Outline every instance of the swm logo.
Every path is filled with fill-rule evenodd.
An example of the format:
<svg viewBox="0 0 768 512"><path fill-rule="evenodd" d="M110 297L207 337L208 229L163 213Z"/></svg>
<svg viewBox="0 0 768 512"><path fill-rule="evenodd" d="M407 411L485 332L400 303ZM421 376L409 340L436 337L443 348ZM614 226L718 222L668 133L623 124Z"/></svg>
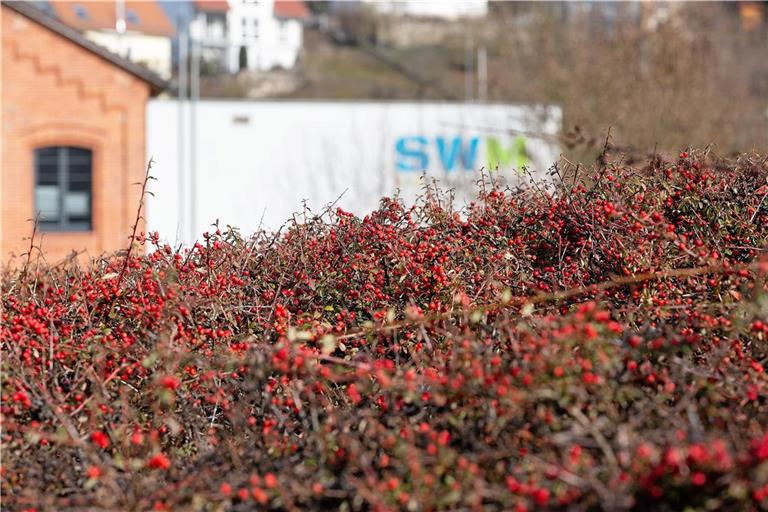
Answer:
<svg viewBox="0 0 768 512"><path fill-rule="evenodd" d="M466 139L459 135L453 137L437 136L432 139L425 136L406 136L398 138L395 145L396 157L395 165L398 172L421 172L432 167L433 162L438 162L444 172L449 173L456 170L473 171L484 165L488 169L507 168L512 167L519 171L529 163L525 137L520 135L510 140L506 148L496 136L482 138L476 135ZM478 165L478 157L481 153L486 155L485 161Z"/></svg>

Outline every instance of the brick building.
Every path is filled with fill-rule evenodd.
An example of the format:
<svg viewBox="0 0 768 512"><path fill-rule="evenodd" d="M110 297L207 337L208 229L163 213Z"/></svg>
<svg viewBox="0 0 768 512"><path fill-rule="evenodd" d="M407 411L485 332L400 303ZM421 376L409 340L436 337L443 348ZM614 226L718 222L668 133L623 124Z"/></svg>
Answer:
<svg viewBox="0 0 768 512"><path fill-rule="evenodd" d="M42 233L42 249L48 261L55 261L75 250L94 256L126 246L139 198L139 188L132 184L142 179L146 164L145 145L145 115L147 99L164 89L165 82L145 68L111 53L30 4L21 2L2 2L2 160L0 182L0 261L6 263L27 250L32 224L29 220L39 214L38 231Z"/></svg>

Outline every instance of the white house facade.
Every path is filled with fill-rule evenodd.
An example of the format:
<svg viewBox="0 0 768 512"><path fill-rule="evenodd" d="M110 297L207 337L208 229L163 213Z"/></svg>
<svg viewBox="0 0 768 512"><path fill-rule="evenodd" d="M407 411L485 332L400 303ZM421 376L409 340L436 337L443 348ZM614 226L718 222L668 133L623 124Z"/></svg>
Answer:
<svg viewBox="0 0 768 512"><path fill-rule="evenodd" d="M195 4L195 13L190 28L191 34L201 42L201 58L209 65L215 66L216 70L223 69L229 70L229 38L227 21L229 8L227 0L198 0Z"/></svg>
<svg viewBox="0 0 768 512"><path fill-rule="evenodd" d="M85 37L115 53L134 62L144 65L166 80L171 78L172 56L171 39L166 36L162 36L132 32L119 33L111 30L88 30L83 33Z"/></svg>
<svg viewBox="0 0 768 512"><path fill-rule="evenodd" d="M229 72L236 73L243 69L254 71L266 71L274 68L291 69L296 64L303 41L303 20L308 19L309 12L304 2L284 2L272 0L229 0L229 10L227 14L229 49L227 55Z"/></svg>
<svg viewBox="0 0 768 512"><path fill-rule="evenodd" d="M127 59L146 66L164 79L170 79L172 68L172 38L176 32L170 20L156 1L121 0L113 2L49 2L49 12L64 24L77 30L90 40Z"/></svg>

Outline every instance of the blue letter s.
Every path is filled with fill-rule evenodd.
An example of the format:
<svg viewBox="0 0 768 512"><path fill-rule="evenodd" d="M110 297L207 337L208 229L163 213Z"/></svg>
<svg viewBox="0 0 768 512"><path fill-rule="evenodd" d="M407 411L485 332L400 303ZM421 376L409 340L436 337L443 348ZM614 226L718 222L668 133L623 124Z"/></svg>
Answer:
<svg viewBox="0 0 768 512"><path fill-rule="evenodd" d="M417 172L426 170L430 161L425 150L427 143L426 137L418 136L411 136L409 137L402 137L397 140L396 145L397 158L396 167L399 172Z"/></svg>

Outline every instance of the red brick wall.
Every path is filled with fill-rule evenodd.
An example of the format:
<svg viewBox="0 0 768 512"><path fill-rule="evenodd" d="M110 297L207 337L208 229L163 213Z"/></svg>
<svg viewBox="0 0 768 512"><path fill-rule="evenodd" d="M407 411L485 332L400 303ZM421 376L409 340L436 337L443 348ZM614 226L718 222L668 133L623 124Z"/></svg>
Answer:
<svg viewBox="0 0 768 512"><path fill-rule="evenodd" d="M142 179L145 168L145 107L150 91L148 84L83 48L8 8L2 8L2 166L0 180L0 209L3 217L0 226L0 263L19 262L18 255L26 251L29 243L23 239L31 234L34 214L34 147L51 145L76 145L90 148L93 152L92 232L48 232L43 234L42 247L46 260L54 262L76 250L91 256L126 247L139 199L140 188L131 184Z"/></svg>

